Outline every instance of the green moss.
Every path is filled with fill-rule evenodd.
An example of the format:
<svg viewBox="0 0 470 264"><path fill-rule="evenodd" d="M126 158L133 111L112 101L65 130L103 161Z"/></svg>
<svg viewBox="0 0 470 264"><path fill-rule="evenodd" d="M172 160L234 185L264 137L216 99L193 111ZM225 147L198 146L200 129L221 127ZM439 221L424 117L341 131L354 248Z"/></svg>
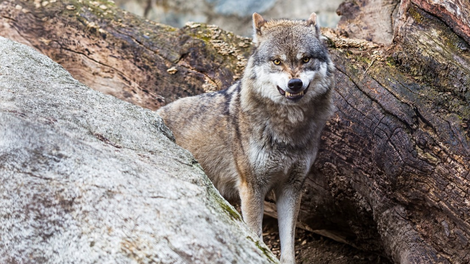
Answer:
<svg viewBox="0 0 470 264"><path fill-rule="evenodd" d="M394 58L391 56L386 58L386 62L387 66L391 67L395 67L397 66L397 62L396 62L395 58Z"/></svg>
<svg viewBox="0 0 470 264"><path fill-rule="evenodd" d="M271 262L277 262L272 258L270 253L271 253L269 249L261 245L259 241L256 241L255 244L263 253Z"/></svg>
<svg viewBox="0 0 470 264"><path fill-rule="evenodd" d="M409 15L418 23L422 24L425 19L412 5L408 10Z"/></svg>
<svg viewBox="0 0 470 264"><path fill-rule="evenodd" d="M470 49L469 45L461 38L455 34L440 34L440 36L442 40L446 47L448 47L451 51L456 52L460 52L465 51Z"/></svg>
<svg viewBox="0 0 470 264"><path fill-rule="evenodd" d="M349 66L349 71L351 74L351 76L360 76L360 75L362 72L362 70L358 69L357 65L355 63L351 63Z"/></svg>
<svg viewBox="0 0 470 264"><path fill-rule="evenodd" d="M358 56L357 59L358 62L364 63L369 65L369 63L370 65L372 61L370 57L368 56Z"/></svg>
<svg viewBox="0 0 470 264"><path fill-rule="evenodd" d="M233 220L238 221L243 221L242 217L241 216L227 201L220 197L220 195L214 195L216 201L220 206Z"/></svg>
<svg viewBox="0 0 470 264"><path fill-rule="evenodd" d="M349 49L347 50L343 50L342 54L347 58L349 58L354 55L353 54Z"/></svg>
<svg viewBox="0 0 470 264"><path fill-rule="evenodd" d="M326 46L327 44L328 48L333 49L338 49L336 45L335 46L335 42L331 39L327 37L326 38Z"/></svg>
<svg viewBox="0 0 470 264"><path fill-rule="evenodd" d="M255 243L255 244L263 253L269 260L269 261L273 263L277 263L278 261L275 259L273 259L271 251L267 248L261 244L259 240L255 241L252 237L248 236L247 235L247 239L248 239Z"/></svg>
<svg viewBox="0 0 470 264"><path fill-rule="evenodd" d="M207 177L205 177L207 189L209 195L209 199L215 201L232 220L237 221L243 221L243 220L240 214L222 197L220 195ZM197 164L193 164L193 166L197 166L202 172L202 167L200 167L199 163L195 163Z"/></svg>

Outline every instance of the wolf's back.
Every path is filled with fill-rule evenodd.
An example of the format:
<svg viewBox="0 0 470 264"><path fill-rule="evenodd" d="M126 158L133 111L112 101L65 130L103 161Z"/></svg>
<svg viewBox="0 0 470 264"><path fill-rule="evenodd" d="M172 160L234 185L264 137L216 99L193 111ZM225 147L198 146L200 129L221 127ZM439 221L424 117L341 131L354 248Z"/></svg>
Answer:
<svg viewBox="0 0 470 264"><path fill-rule="evenodd" d="M237 173L233 160L234 138L233 133L235 130L234 116L239 108L237 101L239 97L238 83L229 88L218 92L208 93L196 96L182 98L164 107L160 108L157 112L162 118L164 122L172 131L177 144L190 151L200 163L209 177L222 194L227 198L234 197L238 195L235 188Z"/></svg>

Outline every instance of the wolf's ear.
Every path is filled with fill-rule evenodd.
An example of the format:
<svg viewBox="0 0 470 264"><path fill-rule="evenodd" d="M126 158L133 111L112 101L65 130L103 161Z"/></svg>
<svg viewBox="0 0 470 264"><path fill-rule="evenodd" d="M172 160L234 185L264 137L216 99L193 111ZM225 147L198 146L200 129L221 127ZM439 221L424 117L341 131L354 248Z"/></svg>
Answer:
<svg viewBox="0 0 470 264"><path fill-rule="evenodd" d="M257 44L258 39L262 34L261 27L267 22L262 16L257 13L253 13L253 26L254 32L253 41L256 45Z"/></svg>
<svg viewBox="0 0 470 264"><path fill-rule="evenodd" d="M320 36L320 29L317 22L317 17L316 13L313 12L310 16L307 21L307 26L311 26L314 27L316 33L316 37L319 38Z"/></svg>

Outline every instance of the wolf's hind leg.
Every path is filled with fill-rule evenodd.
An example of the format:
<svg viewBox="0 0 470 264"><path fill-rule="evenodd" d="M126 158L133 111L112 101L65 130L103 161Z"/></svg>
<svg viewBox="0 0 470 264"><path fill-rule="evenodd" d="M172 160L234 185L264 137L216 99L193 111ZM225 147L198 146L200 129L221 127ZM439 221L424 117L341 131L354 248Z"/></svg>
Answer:
<svg viewBox="0 0 470 264"><path fill-rule="evenodd" d="M301 196L301 189L293 184L289 184L287 185L281 186L276 189L276 202L278 217L279 232L281 245L281 263L286 264L295 263L295 252L294 248L295 238L295 229L297 216L299 211Z"/></svg>

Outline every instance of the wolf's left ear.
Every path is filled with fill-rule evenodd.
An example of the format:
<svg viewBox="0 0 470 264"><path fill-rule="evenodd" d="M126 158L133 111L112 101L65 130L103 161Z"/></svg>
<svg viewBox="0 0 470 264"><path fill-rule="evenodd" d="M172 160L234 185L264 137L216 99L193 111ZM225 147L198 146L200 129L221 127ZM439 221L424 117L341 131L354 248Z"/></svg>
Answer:
<svg viewBox="0 0 470 264"><path fill-rule="evenodd" d="M307 21L307 25L313 27L315 27L314 28L316 35L317 38L320 38L320 29L317 22L317 17L316 13L313 12L310 16Z"/></svg>
<svg viewBox="0 0 470 264"><path fill-rule="evenodd" d="M258 38L262 36L262 32L261 29L263 25L267 22L262 16L257 13L253 13L253 28L254 30L253 41L256 45L258 41Z"/></svg>

